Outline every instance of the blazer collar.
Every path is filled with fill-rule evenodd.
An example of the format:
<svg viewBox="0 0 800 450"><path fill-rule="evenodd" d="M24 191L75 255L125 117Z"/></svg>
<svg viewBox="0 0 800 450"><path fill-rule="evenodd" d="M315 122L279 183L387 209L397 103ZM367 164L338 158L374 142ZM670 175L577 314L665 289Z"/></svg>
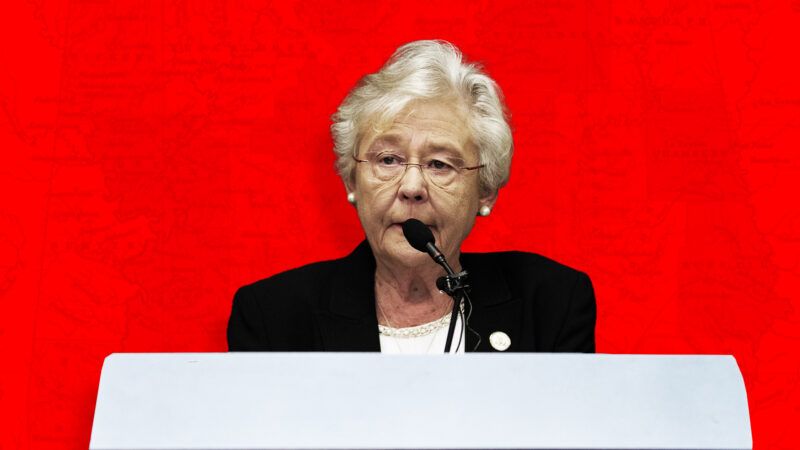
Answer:
<svg viewBox="0 0 800 450"><path fill-rule="evenodd" d="M368 242L364 240L347 256L339 260L334 275L330 308L332 313L355 319L375 318L377 330L377 321L375 313L374 278L376 265L374 257Z"/></svg>
<svg viewBox="0 0 800 450"><path fill-rule="evenodd" d="M367 240L360 243L348 256L337 261L333 274L330 302L327 310L316 311L315 318L321 332L323 351L380 352L377 317L375 309L374 284L375 261Z"/></svg>
<svg viewBox="0 0 800 450"><path fill-rule="evenodd" d="M468 280L471 288L470 292L470 296L475 306L479 305L483 307L502 304L510 300L511 296L506 280L496 263L486 255L465 253L460 258L461 265L468 273Z"/></svg>
<svg viewBox="0 0 800 450"><path fill-rule="evenodd" d="M317 312L317 319L322 332L324 351L380 351L374 292L375 259L368 243L365 239L347 256L339 260L335 270L329 307L329 311ZM479 346L477 336L468 330L466 334L467 351L492 351L489 341L489 333L499 330L509 330L513 335L516 322L512 298L504 276L492 259L480 254L462 254L460 259L462 267L469 272L470 295L473 308L469 324L481 337Z"/></svg>

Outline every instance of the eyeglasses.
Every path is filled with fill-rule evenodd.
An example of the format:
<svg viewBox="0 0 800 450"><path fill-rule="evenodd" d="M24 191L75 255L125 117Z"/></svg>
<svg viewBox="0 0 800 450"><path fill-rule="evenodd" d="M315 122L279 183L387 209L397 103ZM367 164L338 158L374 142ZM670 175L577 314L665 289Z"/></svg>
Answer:
<svg viewBox="0 0 800 450"><path fill-rule="evenodd" d="M402 156L390 153L369 154L365 160L359 159L353 154L353 159L358 163L368 163L372 175L375 179L385 183L394 182L402 178L409 166L417 166L428 181L440 188L447 188L460 179L462 175L485 166L484 164L469 167L461 166L460 161L444 156L425 158L419 163L410 163Z"/></svg>

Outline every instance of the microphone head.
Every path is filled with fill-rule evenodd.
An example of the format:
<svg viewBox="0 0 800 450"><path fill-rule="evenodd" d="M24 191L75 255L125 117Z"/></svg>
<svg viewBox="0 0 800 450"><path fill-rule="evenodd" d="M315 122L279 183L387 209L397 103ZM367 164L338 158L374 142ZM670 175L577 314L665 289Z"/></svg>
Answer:
<svg viewBox="0 0 800 450"><path fill-rule="evenodd" d="M429 243L435 244L435 239L431 230L420 221L412 218L405 221L402 225L403 234L411 246L421 252L428 252L427 245Z"/></svg>

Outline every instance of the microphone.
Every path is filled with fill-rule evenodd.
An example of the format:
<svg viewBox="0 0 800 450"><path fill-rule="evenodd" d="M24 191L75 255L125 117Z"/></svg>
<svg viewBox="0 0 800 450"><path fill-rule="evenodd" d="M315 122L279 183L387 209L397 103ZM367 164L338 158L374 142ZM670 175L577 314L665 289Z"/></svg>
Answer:
<svg viewBox="0 0 800 450"><path fill-rule="evenodd" d="M412 218L405 221L402 225L402 229L405 237L411 246L421 252L426 252L428 243L435 244L435 238L429 228L417 219Z"/></svg>
<svg viewBox="0 0 800 450"><path fill-rule="evenodd" d="M443 255L435 245L435 238L429 228L417 219L412 218L405 221L402 225L402 230L405 237L408 242L412 247L421 252L427 252L438 264L443 266L449 275L455 274L452 269L446 261Z"/></svg>

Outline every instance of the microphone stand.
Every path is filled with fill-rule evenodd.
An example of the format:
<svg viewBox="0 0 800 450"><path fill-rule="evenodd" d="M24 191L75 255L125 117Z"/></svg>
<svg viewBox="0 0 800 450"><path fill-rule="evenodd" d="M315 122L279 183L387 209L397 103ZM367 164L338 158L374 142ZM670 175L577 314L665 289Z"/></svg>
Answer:
<svg viewBox="0 0 800 450"><path fill-rule="evenodd" d="M435 261L445 269L447 275L437 279L436 284L438 289L446 293L452 297L454 301L453 308L451 314L445 348L445 353L450 353L451 344L453 339L458 312L460 311L462 301L466 298L471 304L471 300L468 295L469 287L467 283L467 271L463 270L456 274L446 261L444 257L432 243L427 244L437 251L433 252L429 251ZM463 328L467 324L462 324Z"/></svg>

